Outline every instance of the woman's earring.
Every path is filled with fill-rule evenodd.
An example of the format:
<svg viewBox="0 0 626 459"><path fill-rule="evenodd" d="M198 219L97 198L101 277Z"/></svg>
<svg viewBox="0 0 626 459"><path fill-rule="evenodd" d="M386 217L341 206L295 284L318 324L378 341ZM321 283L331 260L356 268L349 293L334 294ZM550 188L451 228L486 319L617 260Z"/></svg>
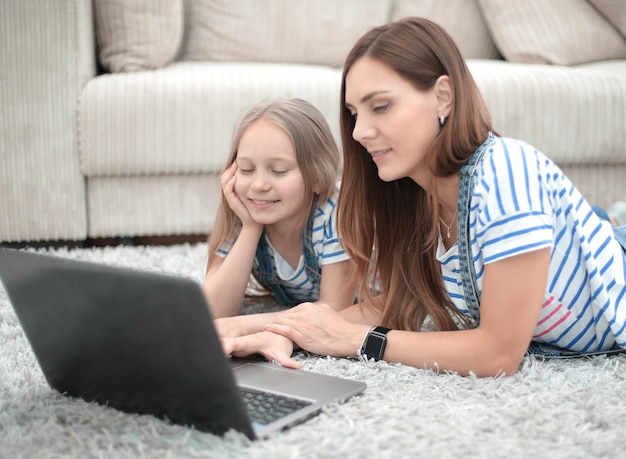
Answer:
<svg viewBox="0 0 626 459"><path fill-rule="evenodd" d="M445 123L446 119L442 114L440 117L439 115L439 122L441 127L443 127Z"/></svg>

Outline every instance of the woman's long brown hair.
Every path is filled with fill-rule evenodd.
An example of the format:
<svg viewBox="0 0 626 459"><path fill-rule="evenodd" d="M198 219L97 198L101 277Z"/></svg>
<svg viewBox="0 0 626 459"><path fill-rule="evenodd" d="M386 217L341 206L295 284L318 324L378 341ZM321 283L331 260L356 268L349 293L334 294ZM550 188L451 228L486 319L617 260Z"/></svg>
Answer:
<svg viewBox="0 0 626 459"><path fill-rule="evenodd" d="M453 88L453 107L444 125L430 147L428 158L434 175L444 177L454 175L488 136L491 123L487 107L455 43L443 29L431 21L420 18L407 18L369 30L353 47L346 60L342 77L340 119L344 160L342 182L338 203L338 229L345 249L355 264L356 275L360 278L361 297L372 302L373 298L367 284L368 272L375 246L374 261L384 299L382 325L396 329L419 330L429 314L438 330L452 330L466 320L452 303L444 288L440 263L436 260L438 210L436 190L428 193L408 177L386 183L378 177L376 166L363 146L353 139L354 120L345 104L346 75L356 61L365 56L379 61L413 84L416 89L425 91L432 87L440 76L449 75Z"/></svg>

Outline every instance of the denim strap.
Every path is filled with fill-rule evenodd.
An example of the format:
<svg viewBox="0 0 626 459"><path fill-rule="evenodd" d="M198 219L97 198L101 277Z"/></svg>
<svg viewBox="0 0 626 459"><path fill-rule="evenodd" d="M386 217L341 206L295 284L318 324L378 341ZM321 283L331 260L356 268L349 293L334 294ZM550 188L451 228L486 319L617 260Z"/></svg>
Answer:
<svg viewBox="0 0 626 459"><path fill-rule="evenodd" d="M257 246L256 255L256 259L258 263L258 268L255 272L255 275L261 284L273 292L277 303L285 305L297 302L288 296L275 270L275 264L270 252L266 234L264 229ZM311 216L307 223L306 230L302 237L302 251L304 256L305 268L309 276L313 275L318 282L321 275L316 255L313 249L312 245L313 216Z"/></svg>
<svg viewBox="0 0 626 459"><path fill-rule="evenodd" d="M478 291L476 283L476 276L470 244L470 205L473 188L474 177L476 166L479 162L487 149L495 140L494 135L490 132L487 139L483 143L472 155L466 164L462 166L459 172L460 179L459 186L458 211L458 225L457 230L458 238L457 242L458 246L460 268L465 300L470 314L476 325L480 322L479 304L480 304Z"/></svg>

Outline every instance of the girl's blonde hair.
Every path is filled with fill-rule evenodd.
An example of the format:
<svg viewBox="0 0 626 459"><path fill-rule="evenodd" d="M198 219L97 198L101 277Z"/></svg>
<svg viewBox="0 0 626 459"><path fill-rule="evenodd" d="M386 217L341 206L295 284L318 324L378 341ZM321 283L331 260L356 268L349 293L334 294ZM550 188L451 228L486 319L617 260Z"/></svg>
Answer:
<svg viewBox="0 0 626 459"><path fill-rule="evenodd" d="M487 137L491 123L487 107L455 43L443 29L431 21L420 18L407 18L369 30L354 46L347 57L343 72L341 92L340 124L344 158L342 184L338 201L338 230L343 239L343 246L355 264L356 275L361 279L361 296L373 300L366 281L374 246L376 253L375 268L380 280L380 287L385 294L383 325L396 329L419 330L428 314L439 330L457 329L456 320L465 321L445 291L439 263L436 258L438 212L436 189L430 194L408 177L387 183L378 177L377 169L366 150L352 136L356 122L345 105L346 76L354 63L365 56L383 63L412 84L417 90L425 91L432 87L440 76L449 75L453 88L453 109L427 153L433 175L444 177L455 175Z"/></svg>
<svg viewBox="0 0 626 459"><path fill-rule="evenodd" d="M239 143L243 134L252 123L262 119L273 123L284 131L289 136L295 151L298 166L304 179L305 195L311 197L307 206L303 206L300 220L303 231L308 219L319 204L331 197L335 191L340 157L336 141L324 116L317 108L307 101L296 98L268 99L253 106L243 115L232 137L230 155L222 172L229 168L237 157ZM210 266L216 250L227 241L232 240L240 220L230 207L222 194L220 206L217 213L212 233L209 237L209 259L208 266Z"/></svg>

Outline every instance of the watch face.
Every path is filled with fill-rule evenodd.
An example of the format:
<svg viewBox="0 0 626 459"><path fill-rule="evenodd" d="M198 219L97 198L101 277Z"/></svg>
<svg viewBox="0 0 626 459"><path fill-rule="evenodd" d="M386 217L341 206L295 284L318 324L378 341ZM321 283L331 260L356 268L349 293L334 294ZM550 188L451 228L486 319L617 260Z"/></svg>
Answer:
<svg viewBox="0 0 626 459"><path fill-rule="evenodd" d="M373 358L378 361L382 359L384 352L386 344L387 339L386 335L386 331L382 333L376 330L375 330L369 334L365 348L365 353L368 358Z"/></svg>

